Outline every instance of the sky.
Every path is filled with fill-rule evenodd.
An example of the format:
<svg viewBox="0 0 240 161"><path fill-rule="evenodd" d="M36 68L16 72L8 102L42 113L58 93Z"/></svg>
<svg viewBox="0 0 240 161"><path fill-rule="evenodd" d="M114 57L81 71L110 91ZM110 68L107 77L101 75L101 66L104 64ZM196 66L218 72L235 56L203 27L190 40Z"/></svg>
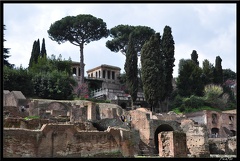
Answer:
<svg viewBox="0 0 240 161"><path fill-rule="evenodd" d="M61 53L62 59L76 61L80 62L80 50L78 46L72 45L69 41L59 45L56 41L52 41L49 37L47 31L53 23L67 16L76 16L80 14L90 14L97 18L101 18L107 24L107 28L110 29L121 24L126 25L138 26L138 25L151 27L162 36L164 27L169 25L172 30L172 34L175 44L175 51L174 55L175 59L174 66L173 77L178 77L178 65L180 59L191 59L191 54L193 50L197 51L200 68L204 59L209 60L214 66L216 57L220 56L222 60L222 68L231 70L236 72L237 63L236 56L237 55L236 42L237 37L236 32L236 23L237 25L236 13L237 3L221 3L131 3L63 3L3 3L3 24L5 25L4 36L4 48L10 48L9 53L10 57L7 60L16 67L20 67L27 68L29 62L34 41L39 39L41 47L43 37L45 40L45 44L48 56L55 55L57 58ZM84 46L85 77L87 75L86 71L104 64L116 66L121 68L121 74L124 70L125 56L120 52L113 52L106 47L106 40L113 40L110 36L90 43Z"/></svg>

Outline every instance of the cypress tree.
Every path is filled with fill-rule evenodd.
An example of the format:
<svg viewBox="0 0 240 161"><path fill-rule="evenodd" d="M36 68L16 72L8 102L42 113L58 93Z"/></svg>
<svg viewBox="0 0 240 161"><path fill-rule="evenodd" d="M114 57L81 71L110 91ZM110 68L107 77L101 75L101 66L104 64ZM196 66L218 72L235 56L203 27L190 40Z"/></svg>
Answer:
<svg viewBox="0 0 240 161"><path fill-rule="evenodd" d="M40 45L39 38L36 42L36 39L33 44L31 55L29 63L29 67L32 67L33 63L36 64L37 64L38 60L38 58L40 55Z"/></svg>
<svg viewBox="0 0 240 161"><path fill-rule="evenodd" d="M126 74L126 82L129 92L131 96L131 104L133 108L133 102L135 102L137 98L138 86L138 68L137 63L138 59L137 57L137 53L134 47L133 38L132 34L130 34L129 37L129 41L127 50L126 55L126 59L124 67Z"/></svg>
<svg viewBox="0 0 240 161"><path fill-rule="evenodd" d="M214 83L216 84L220 84L220 86L223 82L223 72L221 64L222 60L220 57L221 56L217 56L215 60L214 76Z"/></svg>
<svg viewBox="0 0 240 161"><path fill-rule="evenodd" d="M15 65L14 64L10 64L7 59L10 57L9 52L9 48L3 48L3 65L5 65L11 68ZM3 30L7 30L5 28L5 25L3 25ZM6 41L4 38L3 41Z"/></svg>
<svg viewBox="0 0 240 161"><path fill-rule="evenodd" d="M193 50L191 56L191 60L192 60L197 64L195 65L199 66L198 55L196 50Z"/></svg>
<svg viewBox="0 0 240 161"><path fill-rule="evenodd" d="M203 68L202 66L203 73L203 77L202 75L204 84L205 85L213 83L213 78L214 78L213 74L214 70L214 66L206 59L203 61Z"/></svg>
<svg viewBox="0 0 240 161"><path fill-rule="evenodd" d="M160 33L156 33L155 35L151 36L150 40L146 42L145 43L142 49L141 54L142 77L144 95L147 102L151 105L152 109L154 112L156 107L157 109L161 103L161 99L163 98L164 90L163 85L164 87L164 72L162 56L161 43L161 38Z"/></svg>
<svg viewBox="0 0 240 161"><path fill-rule="evenodd" d="M40 43L39 38L36 43L35 54L34 60L36 64L38 61L38 59L40 55Z"/></svg>
<svg viewBox="0 0 240 161"><path fill-rule="evenodd" d="M29 68L31 68L34 62L34 49L36 45L36 41L34 41L33 44L31 55L29 62Z"/></svg>
<svg viewBox="0 0 240 161"><path fill-rule="evenodd" d="M43 37L42 43L40 55L42 57L47 56L47 54L45 46L45 39Z"/></svg>
<svg viewBox="0 0 240 161"><path fill-rule="evenodd" d="M174 55L174 51L175 47L174 46L174 42L171 29L169 26L165 26L162 38L162 49L164 61L165 77L165 81L164 79L165 85L164 84L165 91L165 96L164 96L167 102L167 109L165 110L168 110L168 99L173 90L172 81L173 77L172 73L173 73L174 62L175 60Z"/></svg>

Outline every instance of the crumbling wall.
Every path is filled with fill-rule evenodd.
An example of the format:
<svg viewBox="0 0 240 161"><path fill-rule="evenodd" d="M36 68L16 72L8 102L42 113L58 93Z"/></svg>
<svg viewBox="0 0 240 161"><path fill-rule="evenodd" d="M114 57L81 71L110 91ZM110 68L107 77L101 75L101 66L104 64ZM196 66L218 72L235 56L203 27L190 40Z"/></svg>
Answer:
<svg viewBox="0 0 240 161"><path fill-rule="evenodd" d="M38 156L38 152L39 136L41 136L41 131L37 131L25 129L13 128L4 128L3 133L3 158L8 157L36 157Z"/></svg>
<svg viewBox="0 0 240 161"><path fill-rule="evenodd" d="M237 146L236 135L235 137L223 138L209 138L208 142L209 144L209 148L210 154L218 154L233 155L237 155Z"/></svg>
<svg viewBox="0 0 240 161"><path fill-rule="evenodd" d="M6 128L18 128L33 129L33 130L35 129L39 129L43 126L42 125L50 122L49 120L39 119L34 119L26 120L22 118L7 118L3 120L3 127Z"/></svg>
<svg viewBox="0 0 240 161"><path fill-rule="evenodd" d="M4 102L3 106L16 106L18 107L26 104L26 102L27 102L25 97L24 97L20 91L12 91L10 92L5 92L4 95ZM20 93L22 97L21 98L17 98L18 95L16 96L13 94L16 93L20 95Z"/></svg>
<svg viewBox="0 0 240 161"><path fill-rule="evenodd" d="M70 122L86 121L87 119L87 107L82 107L75 105L71 108L70 115Z"/></svg>
<svg viewBox="0 0 240 161"><path fill-rule="evenodd" d="M14 106L3 106L3 109L4 117L14 117L23 118L29 116L29 113L27 109L26 108L22 111L20 107Z"/></svg>
<svg viewBox="0 0 240 161"><path fill-rule="evenodd" d="M227 149L226 150L226 154L231 155L237 155L237 137L235 136L233 137L229 137L227 140L226 145Z"/></svg>
<svg viewBox="0 0 240 161"><path fill-rule="evenodd" d="M98 110L97 113L98 117L97 115L97 119L113 118L117 118L119 116L123 114L123 109L119 106L114 104L104 103L98 103L96 104L97 108L96 110Z"/></svg>
<svg viewBox="0 0 240 161"><path fill-rule="evenodd" d="M145 144L149 145L150 141L149 140L151 132L150 131L150 114L137 110L134 110L129 112L131 116L132 121L131 122L131 127L137 130L139 130L139 134L141 139Z"/></svg>
<svg viewBox="0 0 240 161"><path fill-rule="evenodd" d="M193 120L185 119L181 121L181 126L183 130L186 134L187 138L187 142L188 154L189 154L196 157L210 157L208 139L207 130L206 125L202 124L200 125L196 124Z"/></svg>
<svg viewBox="0 0 240 161"><path fill-rule="evenodd" d="M139 151L138 144L140 140L139 136L138 131L134 130L132 131L121 128L110 127L106 130L110 132L119 146L120 144L120 150L123 156L132 156L137 155Z"/></svg>
<svg viewBox="0 0 240 161"><path fill-rule="evenodd" d="M159 156L162 157L187 157L187 153L186 138L186 134L182 132L172 131L163 131L158 134L159 148Z"/></svg>
<svg viewBox="0 0 240 161"><path fill-rule="evenodd" d="M100 153L109 153L124 152L123 156L127 157L134 154L131 148L130 143L132 135L129 134L129 132L122 132L123 139L119 144L114 137L110 132L106 131L77 131L74 125L60 124L44 124L40 130L17 129L15 128L4 128L3 137L3 157L90 157L96 155Z"/></svg>
<svg viewBox="0 0 240 161"><path fill-rule="evenodd" d="M167 113L157 113L153 116L156 116L152 118L154 119L168 121L173 121L171 120L179 121L184 118L185 118L185 115L181 114L176 114L175 112L171 111Z"/></svg>

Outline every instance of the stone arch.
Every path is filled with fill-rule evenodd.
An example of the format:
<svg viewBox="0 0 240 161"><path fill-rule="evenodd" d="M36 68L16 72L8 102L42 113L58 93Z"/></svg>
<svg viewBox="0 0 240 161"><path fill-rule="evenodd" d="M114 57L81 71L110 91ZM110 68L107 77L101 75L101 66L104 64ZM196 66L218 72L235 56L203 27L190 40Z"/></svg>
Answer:
<svg viewBox="0 0 240 161"><path fill-rule="evenodd" d="M216 137L214 138L218 137L219 131L219 129L217 128L212 128L211 131L211 137Z"/></svg>
<svg viewBox="0 0 240 161"><path fill-rule="evenodd" d="M174 131L174 129L171 125L167 124L161 124L161 125L157 127L154 134L154 138L155 148L158 153L159 151L158 145L159 147L158 140L158 134L163 131Z"/></svg>

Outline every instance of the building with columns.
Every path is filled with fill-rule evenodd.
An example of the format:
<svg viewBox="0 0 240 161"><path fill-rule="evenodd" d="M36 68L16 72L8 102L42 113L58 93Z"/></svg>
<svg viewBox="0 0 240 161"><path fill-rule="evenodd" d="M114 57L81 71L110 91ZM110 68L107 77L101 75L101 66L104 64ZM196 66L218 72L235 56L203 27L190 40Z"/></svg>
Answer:
<svg viewBox="0 0 240 161"><path fill-rule="evenodd" d="M77 80L80 81L80 74L81 76L80 69L80 62L72 61L72 73L74 76L74 78L75 76ZM85 67L85 64L84 65Z"/></svg>
<svg viewBox="0 0 240 161"><path fill-rule="evenodd" d="M94 68L87 71L88 78L100 79L105 81L108 82L112 82L112 83L116 82L116 83L118 82L118 78L117 78L120 74L120 72L121 68L114 66L104 64Z"/></svg>
<svg viewBox="0 0 240 161"><path fill-rule="evenodd" d="M120 75L121 68L115 66L104 64L101 65L91 69L87 70L87 78L86 76L84 81L88 83L88 87L91 91L89 97L98 99L113 100L117 101L116 103L122 106L126 106L121 104L130 104L130 95L125 93L123 89L123 85L120 83L118 78ZM78 62L72 62L72 70L75 78L79 81L80 75L80 63ZM138 92L138 96L137 101L141 102L146 100L144 98L143 92Z"/></svg>

